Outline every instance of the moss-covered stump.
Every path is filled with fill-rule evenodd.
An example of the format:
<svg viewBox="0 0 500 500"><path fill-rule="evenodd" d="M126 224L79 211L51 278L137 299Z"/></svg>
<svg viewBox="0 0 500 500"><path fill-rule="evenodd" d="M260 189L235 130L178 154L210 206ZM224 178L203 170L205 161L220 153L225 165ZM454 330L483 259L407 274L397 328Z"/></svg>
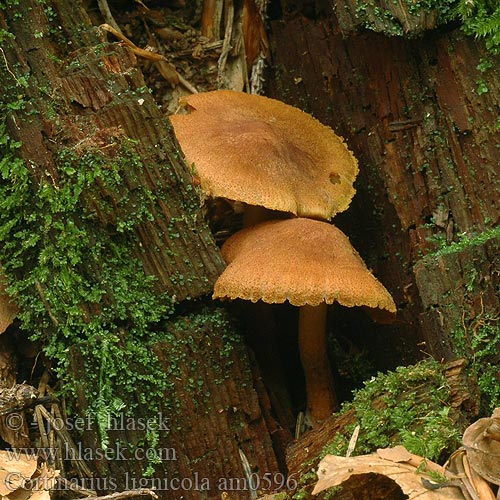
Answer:
<svg viewBox="0 0 500 500"><path fill-rule="evenodd" d="M206 307L180 317L166 326L150 344L153 366L129 369L125 366L114 368L123 370L122 375L131 386L138 385L135 397L125 392L121 396L126 405L109 411L110 430L106 430L106 421L99 430L93 424L82 436L82 447L88 451L88 459L104 448L103 439L108 441L109 454L90 463L95 473L94 483L102 485L102 491L143 487L157 488L161 498L219 498L224 491L230 492L231 498L249 499L251 480L258 484L256 478L275 477L279 472L268 429L260 408L245 348L225 310ZM92 367L87 364L79 351L74 350L73 367L82 375L78 389L78 406L81 412L92 407L92 399L98 397L99 380ZM140 390L141 378L156 370L157 389L149 395Z"/></svg>
<svg viewBox="0 0 500 500"><path fill-rule="evenodd" d="M9 293L20 307L21 328L40 338L61 379L66 383L73 374L67 372L67 349L85 340L88 347L86 355L97 364L102 363L103 341L108 349L106 363L121 356L116 346L124 336L132 344L143 345L180 301L208 293L223 266L221 257L205 221L189 171L178 153L167 123L144 84L142 75L135 65L135 56L122 46L104 42L98 29L92 26L80 3L24 1L9 2L0 13L0 32L4 68L0 73L2 92L0 100L0 200L0 243L1 263L9 282Z"/></svg>
<svg viewBox="0 0 500 500"><path fill-rule="evenodd" d="M430 350L446 360L458 355L465 357L469 362L468 368L478 380L484 414L488 414L500 405L500 297L498 291L500 287L500 231L496 229L482 233L470 238L464 238L451 246L445 246L433 253L427 255L415 264L414 269L417 284L424 309L421 318L425 332L443 332L443 335L430 335L425 339Z"/></svg>
<svg viewBox="0 0 500 500"><path fill-rule="evenodd" d="M351 437L356 426L360 426L359 434L353 456L372 452L379 448L402 444L412 452L433 460L445 460L460 444L461 437L471 418L478 413L477 390L466 372L464 359L442 365L430 359L408 367L400 367L395 371L380 375L366 382L365 387L356 392L352 402L344 404L339 413L334 415L318 429L307 433L289 447L287 457L289 474L297 479L300 498L308 498L317 479L316 470L320 459L327 454L345 456Z"/></svg>
<svg viewBox="0 0 500 500"><path fill-rule="evenodd" d="M360 172L356 183L357 193L348 211L336 220L380 280L392 294L398 307L401 323L393 327L398 340L392 351L400 358L419 355L415 346L440 360L453 330L442 328L438 322L426 321L425 326L418 320L424 310L414 271L414 264L426 254L497 227L500 221L498 151L500 136L498 117L500 86L499 58L489 52L482 41L466 36L460 28L427 32L415 40L364 31L345 37L338 30L340 12L337 7L336 14L330 11L315 19L300 16L271 22L271 38L276 78L269 79L271 95L310 112L343 136L359 160ZM449 266L448 281L459 283L463 276L457 267ZM493 311L498 301L486 293L482 298L486 310ZM488 275L489 261L482 258L483 268L477 268L480 276ZM471 290L469 295L477 303L482 292Z"/></svg>
<svg viewBox="0 0 500 500"><path fill-rule="evenodd" d="M443 1L439 2L406 0L393 1L379 0L334 0L334 6L340 27L345 35L364 28L394 36L403 36L411 37L435 28L439 25L450 20L453 13L452 1Z"/></svg>
<svg viewBox="0 0 500 500"><path fill-rule="evenodd" d="M264 425L242 341L231 330L219 310L167 324L181 302L207 295L224 264L206 223L190 173L176 147L170 129L146 86L133 54L123 45L107 42L104 34L92 26L81 2L18 0L3 2L0 14L1 67L0 76L0 249L2 269L9 279L9 292L17 301L21 328L39 339L48 361L67 404L69 430L84 432L81 443L68 450L63 446L63 475L70 479L80 480L75 463L86 461L95 472L83 486L103 492L142 486L139 478L150 478L143 486L156 486L163 498L219 496L226 486L218 480L278 470L267 429Z"/></svg>
<svg viewBox="0 0 500 500"><path fill-rule="evenodd" d="M80 228L82 219L92 217L107 229L110 238L122 237L128 240L131 255L140 260L145 272L156 278L155 285L158 291L168 293L175 302L209 292L223 265L202 216L198 197L192 185L190 175L176 149L169 126L147 89L133 53L118 44L106 42L104 34L93 26L80 3L23 1L7 5L0 17L4 67L0 79L2 86L2 130L9 136L11 153L29 165L27 176L33 184L29 188L35 204L40 188L62 189L69 183L75 185L67 196L80 197L80 219L73 222ZM59 212L36 229L44 232L57 231L56 215L70 216L62 210L75 200L71 198L60 202ZM9 173L6 165L2 175L8 180L21 175L12 167Z"/></svg>
<svg viewBox="0 0 500 500"><path fill-rule="evenodd" d="M183 451L185 468L181 473L196 472L214 479L211 495L216 496L225 490L232 496L248 497L249 491L231 493L229 484L225 486L225 479L247 477L249 472L259 477L279 472L269 433L254 386L246 349L224 310L207 308L200 314L192 314L179 319L168 328L178 350L170 348L172 343L162 342L154 347L167 373L174 382L178 408L177 415L172 417L173 433L177 435L177 446ZM203 441L191 431L201 424L206 430ZM249 469L245 469L243 454L248 461Z"/></svg>

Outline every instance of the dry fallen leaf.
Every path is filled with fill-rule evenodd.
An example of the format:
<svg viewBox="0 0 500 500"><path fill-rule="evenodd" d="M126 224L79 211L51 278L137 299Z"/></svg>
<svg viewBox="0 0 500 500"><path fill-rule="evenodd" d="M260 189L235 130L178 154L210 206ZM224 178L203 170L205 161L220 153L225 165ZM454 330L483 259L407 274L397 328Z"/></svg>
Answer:
<svg viewBox="0 0 500 500"><path fill-rule="evenodd" d="M378 449L376 453L380 458L394 462L409 462L413 456L405 447L401 445L396 446L391 448Z"/></svg>
<svg viewBox="0 0 500 500"><path fill-rule="evenodd" d="M492 415L490 424L486 430L485 428L485 435L489 438L500 442L500 408L496 408Z"/></svg>
<svg viewBox="0 0 500 500"><path fill-rule="evenodd" d="M394 462L404 462L416 468L419 468L419 472L427 472L431 471L443 475L445 472L444 468L433 462L420 456L410 453L403 445L397 445L391 448L378 449L376 453L381 458Z"/></svg>
<svg viewBox="0 0 500 500"><path fill-rule="evenodd" d="M45 463L38 467L38 461L36 457L30 456L20 453L15 455L14 452L0 451L0 492L2 499L13 500L50 500L50 490L55 487L56 482L59 472L47 466Z"/></svg>
<svg viewBox="0 0 500 500"><path fill-rule="evenodd" d="M329 488L343 484L352 477L370 475L370 488L374 488L378 475L381 482L388 478L397 484L409 499L428 500L465 500L459 487L453 486L447 486L436 489L426 489L422 482L422 478L432 481L432 479L424 474L417 474L416 468L406 463L389 460L380 457L380 449L378 453L348 458L328 455L320 462L318 470L318 481L312 493L317 494ZM394 451L382 451L382 455L395 456L398 460L404 455L401 449Z"/></svg>
<svg viewBox="0 0 500 500"><path fill-rule="evenodd" d="M481 500L495 500L495 495L494 495L489 483L484 479L471 467L466 453L464 453L462 458L464 469L466 476L469 480L472 488L479 498Z"/></svg>
<svg viewBox="0 0 500 500"><path fill-rule="evenodd" d="M14 491L22 486L25 480L31 478L37 469L37 458L20 453L16 456L14 456L13 452L0 451L0 493L2 497L10 494Z"/></svg>
<svg viewBox="0 0 500 500"><path fill-rule="evenodd" d="M492 418L483 418L478 420L468 427L463 436L463 443L465 447L470 465L479 475L488 481L500 486L500 442L496 438L496 430L498 423L498 412L494 412Z"/></svg>
<svg viewBox="0 0 500 500"><path fill-rule="evenodd" d="M50 494L48 490L37 490L33 492L29 498L31 500L50 500Z"/></svg>

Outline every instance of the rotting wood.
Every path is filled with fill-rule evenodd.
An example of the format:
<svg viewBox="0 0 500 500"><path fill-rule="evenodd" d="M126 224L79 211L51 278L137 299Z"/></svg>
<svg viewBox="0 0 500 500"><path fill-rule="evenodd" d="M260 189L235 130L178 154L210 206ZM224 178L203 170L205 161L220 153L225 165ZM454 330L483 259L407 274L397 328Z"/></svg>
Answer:
<svg viewBox="0 0 500 500"><path fill-rule="evenodd" d="M25 97L35 111L29 120L21 112L15 113L9 124L9 134L22 144L19 153L29 163L35 182L45 177L57 184L58 172L54 158L62 148L84 154L88 149L97 150L112 159L121 138L133 139L135 152L141 157L141 165L131 166L125 181L132 194L137 186L143 186L162 193L161 201L151 207L151 220L142 221L135 233L138 243L133 247L147 274L155 276L157 291L170 295L175 303L209 294L223 266L220 255L205 221L198 196L191 182L191 175L179 154L169 127L145 85L134 56L129 49L117 43L107 43L97 28L92 26L81 4L55 0L49 4L57 17L49 24L42 4L34 0L21 0L16 10L30 12L29 23L12 12L0 13L0 26L16 34L2 48L8 67L30 75ZM177 365L180 371L170 378L172 392L165 395L165 417L171 427L163 433L160 444L169 455L159 466L161 474L151 480L207 478L212 489L209 493L192 488L160 491L161 498L216 498L221 494L217 480L244 477L239 451L243 451L254 471L262 475L278 471L278 466L253 383L246 352L241 338L234 339L235 347L224 374L218 361L221 353L217 328L210 329L208 320L198 339L203 348L196 351L182 341L187 331L172 333L173 341L151 346L164 366L166 372L173 369L172 352L175 345L179 346ZM76 460L80 460L82 449L95 474L90 488L100 494L126 484L126 472L139 480L149 464L148 460L119 460L92 457L104 450L93 419L75 452ZM79 389L76 414L84 415L95 395L85 391L88 372L80 351L75 348L70 369L78 375ZM89 195L86 202L102 226L113 228L117 218L131 208L120 206L114 194L97 184L96 192L107 198L117 213L103 214L96 200ZM140 435L129 429L120 429L110 437L114 443L144 444L144 432ZM195 384L198 400L189 392L192 383L187 374L200 381L201 387ZM0 82L11 81L13 73L0 73ZM87 315L100 312L81 304ZM246 491L231 496L242 499L247 498ZM179 406L167 406L167 401L178 401ZM51 433L44 436L50 445ZM86 471L80 474L82 480L86 478ZM38 414L47 416L39 407Z"/></svg>
<svg viewBox="0 0 500 500"><path fill-rule="evenodd" d="M415 9L410 2L399 0L389 1L379 0L365 1L362 6L358 0L333 0L333 5L339 21L339 25L344 34L350 34L361 28L369 26L374 31L395 35L416 36L427 30L435 29L439 21L437 9L429 9L423 8Z"/></svg>
<svg viewBox="0 0 500 500"><path fill-rule="evenodd" d="M289 474L299 474L305 464L317 463L322 450L326 444L330 442L337 433L353 424L355 420L355 407L340 415L333 415L320 427L305 434L289 446L287 452L287 462ZM458 426L465 427L466 415L475 415L478 409L476 395L470 392L470 383L464 371L466 360L457 360L446 364L444 374L449 385L450 393L449 397L450 411L450 418L454 419ZM373 402L373 408L382 408L384 395L380 395ZM425 394L426 388L420 388Z"/></svg>
<svg viewBox="0 0 500 500"><path fill-rule="evenodd" d="M420 38L412 40L365 31L346 37L339 30L339 19L331 14L325 18L314 20L296 16L284 22L277 20L272 23L271 36L276 73L270 84L270 95L303 108L344 136L360 162L360 173L356 185L358 192L347 213L339 216L339 223L376 275L392 293L398 306L401 324L388 328L399 340L392 352L398 365L408 355L418 356L418 349L439 358L450 358L450 328L444 328L436 318L428 319L428 302L420 296L425 284L418 259L461 239L472 238L497 225L500 221L498 151L500 132L497 127L500 80L499 64L494 63L490 71L480 72L478 65L488 55L482 43L465 36L459 29L441 33L429 32ZM482 298L486 311L498 310L500 300L489 293ZM489 276L490 262L485 258L476 270L484 277ZM459 284L463 277L458 268L453 268L459 274L447 273L447 280ZM427 273L425 279L429 287L443 277ZM483 81L489 92L477 93L478 81Z"/></svg>
<svg viewBox="0 0 500 500"><path fill-rule="evenodd" d="M168 339L160 340L151 346L171 380L171 391L165 395L164 404L157 408L164 421L159 433L158 449L164 453L164 460L156 466L155 475L141 484L146 487L159 482L169 491L157 491L162 499L179 499L219 498L226 484L248 485L240 455L240 450L244 453L256 478L273 477L280 472L273 443L270 434L277 431L267 419L267 410L259 400L263 393L255 389L245 347L234 338L228 342L228 332L216 317L216 309L202 312L204 319L201 323L195 314L182 317L168 326ZM120 461L103 459L93 464L97 469L96 477L112 477L119 489L129 488L134 479L138 485L144 468L144 463L130 460ZM128 454L145 437L139 430L131 428L112 430L108 433L111 449L124 442L124 453ZM99 449L94 432L85 432L82 443L83 449ZM78 394L80 407L83 412L88 405L86 384L83 379ZM249 488L242 486L240 491L230 491L230 499L245 500L249 498ZM82 372L82 355L75 350L73 358L73 370ZM185 478L184 486L177 490L171 488L173 478ZM217 318L227 318L226 313L219 310ZM142 418L140 406L135 418Z"/></svg>
<svg viewBox="0 0 500 500"><path fill-rule="evenodd" d="M191 187L190 175L178 155L167 124L151 96L146 92L138 99L134 93L145 85L132 52L115 44L102 44L98 31L90 26L88 18L82 9L55 2L54 6L60 17L61 29L67 30L67 46L57 48L68 58L57 65L50 56L54 49L50 37L35 38L33 32L49 33L49 25L42 6L27 0L26 11L31 11L32 26L23 25L22 19L3 19L2 25L16 33L16 39L4 47L6 59L11 67L17 64L32 75L28 93L32 106L40 113L26 120L20 111L10 122L9 129L11 136L22 143L18 153L32 164L34 177L46 175L57 180L54 157L61 148L79 148L82 152L87 148L98 147L103 154L113 154L115 142L124 136L137 142L136 149L142 160L141 167L128 173L127 183L132 191L137 183L154 190L162 190L164 203L152 207L153 220L141 223L137 231L139 242L136 253L147 273L156 276L158 290L168 293L178 301L210 292L212 286L222 267L222 262L202 215L197 197ZM52 99L48 100L39 88L52 88ZM71 31L71 23L87 26L87 30ZM48 109L49 105L57 110L57 117ZM65 53L70 46L74 52ZM113 221L101 220L105 225ZM9 78L8 73L3 73L3 78ZM174 278L182 275L182 280Z"/></svg>
<svg viewBox="0 0 500 500"><path fill-rule="evenodd" d="M442 358L449 359L454 356L453 335L462 335L465 340L465 350L473 363L474 359L471 342L481 329L497 325L500 320L500 300L498 293L500 282L500 238L493 237L480 244L472 244L448 253L430 254L419 260L414 267L415 278L424 309L420 319L425 330L450 332L449 336L435 338L427 335L427 344L432 352L441 354Z"/></svg>

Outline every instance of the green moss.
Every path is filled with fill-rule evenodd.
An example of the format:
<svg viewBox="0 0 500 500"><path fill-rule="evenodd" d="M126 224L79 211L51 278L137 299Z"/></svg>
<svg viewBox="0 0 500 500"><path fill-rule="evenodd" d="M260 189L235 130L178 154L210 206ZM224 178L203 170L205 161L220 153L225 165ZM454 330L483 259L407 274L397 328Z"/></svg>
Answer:
<svg viewBox="0 0 500 500"><path fill-rule="evenodd" d="M484 40L487 48L492 54L500 54L500 6L497 1L487 0L477 0L473 1L467 0L459 0L455 12L457 16L462 20L465 33Z"/></svg>
<svg viewBox="0 0 500 500"><path fill-rule="evenodd" d="M419 24L421 15L430 12L435 12L437 16L436 24L441 24L449 21L453 16L456 0L403 0L396 6L391 8L390 4L386 8L383 3L377 0L356 0L355 16L365 28L373 31L382 32L390 36L403 36L410 32L418 32L422 30ZM401 9L404 9L404 14L399 13Z"/></svg>
<svg viewBox="0 0 500 500"><path fill-rule="evenodd" d="M106 440L103 424L110 413L115 414L125 409L131 415L137 405L155 412L167 387L167 380L148 345L154 338L158 323L172 312L173 298L154 292L154 277L145 274L141 264L132 253L137 244L134 228L151 217L150 207L153 194L145 188L128 189L126 170L139 161L132 141L121 138L112 160L97 149L65 149L55 159L57 175L48 173L36 181L25 162L17 156L18 144L7 136L6 125L9 114L21 108L17 100L3 106L0 124L0 242L2 249L2 267L9 280L8 292L20 306L21 327L43 342L47 356L53 360L53 369L61 381L64 395L75 395L79 384L73 376L70 367L75 352L80 352L84 360L91 405L89 409L100 425L102 441Z"/></svg>
<svg viewBox="0 0 500 500"><path fill-rule="evenodd" d="M363 454L372 452L379 448L402 444L412 452L433 460L437 459L445 453L453 451L460 443L460 432L449 415L450 406L445 403L449 400L450 393L441 365L430 359L408 367L399 367L395 371L379 375L366 382L364 387L356 392L352 402L343 405L340 414L354 411L355 417L352 425L343 432L336 435L334 440L325 447L323 454L345 455L352 432L356 426L360 424L360 432L356 445L355 454Z"/></svg>
<svg viewBox="0 0 500 500"><path fill-rule="evenodd" d="M392 36L404 36L408 28L412 31L419 31L419 19L422 14L433 12L436 16L436 25L444 24L452 21L461 20L463 31L467 34L484 40L487 49L493 54L500 54L500 6L497 1L487 0L403 0L399 2L404 10L404 15L399 14L400 7L383 7L383 3L377 0L356 0L355 15L365 28Z"/></svg>
<svg viewBox="0 0 500 500"><path fill-rule="evenodd" d="M288 496L289 495L285 492L281 492L274 495L273 500L287 500Z"/></svg>
<svg viewBox="0 0 500 500"><path fill-rule="evenodd" d="M178 380L187 381L184 388L201 404L209 400L210 391L201 374L203 368L193 360L196 350L206 349L199 359L212 360L219 371L216 383L222 383L230 377L233 347L238 340L226 317L213 311L179 319L171 328L166 326L173 314L175 297L159 293L155 277L146 274L138 255L141 251L138 227L162 216L163 202L176 192L171 208L172 217L158 224L171 237L191 239L190 231L199 231L200 206L197 192L189 186L184 188L170 164L170 143L165 148L151 147L150 156L161 171L162 181L151 180L147 187L136 175L144 170L138 150L141 146L117 132L103 147L99 136L94 144L91 130L76 146L61 148L61 142L69 139L65 132L46 141L54 160L43 169L23 160L19 154L20 145L6 131L26 119L31 104L28 96L32 96L39 109L59 127L59 115L68 115L67 103L15 65L10 66L0 52L2 91L0 102L0 230L1 265L8 279L9 291L20 307L20 326L40 341L71 412L76 397L84 393L93 425L97 424L102 449L117 437L108 427L110 417L155 418L159 411L173 418L180 408ZM143 436L134 435L126 447L142 446L137 440L143 440L147 448L155 448L165 437L149 427ZM214 354L205 344L212 335L205 330L210 327L222 331ZM87 66L85 57L98 57L93 50L80 50L75 71ZM197 277L197 273L172 274L172 281L188 284ZM143 87L116 99L143 96L147 89ZM164 342L170 363L165 367L165 356L156 347L159 342ZM181 336L171 333L183 320L187 325ZM11 41L12 35L6 30L0 32L0 39ZM152 474L156 464L153 459L145 473ZM185 267L204 264L184 259Z"/></svg>
<svg viewBox="0 0 500 500"><path fill-rule="evenodd" d="M458 234L459 240L448 245L447 245L444 239L440 239L441 245L437 250L429 254L424 258L428 259L448 255L460 252L471 246L479 246L484 245L485 242L491 239L500 238L500 226L482 232L476 235L470 236L466 234Z"/></svg>
<svg viewBox="0 0 500 500"><path fill-rule="evenodd" d="M434 460L446 458L461 445L462 429L458 429L449 415L450 405L450 391L444 373L444 367L431 358L412 366L398 368L394 371L379 375L366 382L364 387L355 393L352 401L343 405L339 413L339 417L347 413L354 413L348 417L352 423L349 427L336 434L333 440L324 447L319 457L314 457L306 463L302 464L300 472L295 476L297 488L293 495L288 494L286 498L300 500L312 498L311 492L317 481L317 468L321 459L328 454L345 456L354 428L359 424L360 430L353 456L371 453L380 448L402 444L410 451L426 458ZM333 488L326 493L327 497L335 497L338 492L338 488Z"/></svg>
<svg viewBox="0 0 500 500"><path fill-rule="evenodd" d="M500 406L500 386L498 378L500 371L500 310L495 314L483 311L472 319L468 318L464 315L462 320L451 333L455 350L458 355L470 360L469 367L471 374L477 378L481 401L482 413L488 415L496 408ZM474 275L471 280L475 279Z"/></svg>
<svg viewBox="0 0 500 500"><path fill-rule="evenodd" d="M167 375L172 379L181 377L186 382L184 388L189 394L190 399L207 410L210 395L208 382L216 384L222 384L231 377L232 355L237 345L241 345L241 339L226 311L219 308L204 307L200 310L177 318L168 325L167 334L169 341ZM210 373L210 381L204 375L207 369ZM204 360L203 366L198 366L198 360Z"/></svg>
<svg viewBox="0 0 500 500"><path fill-rule="evenodd" d="M295 492L291 498L294 500L303 500L311 497L310 493L312 489L312 486L317 482L316 466L315 462L311 469L307 470L304 464L303 471L298 479L297 484L297 488Z"/></svg>

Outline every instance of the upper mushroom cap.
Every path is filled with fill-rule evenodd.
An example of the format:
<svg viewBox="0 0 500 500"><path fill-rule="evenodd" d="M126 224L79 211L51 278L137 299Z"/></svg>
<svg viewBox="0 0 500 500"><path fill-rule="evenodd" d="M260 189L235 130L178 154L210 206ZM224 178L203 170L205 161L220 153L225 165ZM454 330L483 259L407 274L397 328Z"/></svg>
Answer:
<svg viewBox="0 0 500 500"><path fill-rule="evenodd" d="M225 90L190 95L184 99L191 114L170 116L176 136L188 162L193 165L202 189L210 196L226 198L312 218L329 219L337 213L347 209L355 192L353 184L358 172L357 161L340 137L329 128L305 112L276 100L261 96Z"/></svg>
<svg viewBox="0 0 500 500"><path fill-rule="evenodd" d="M301 218L266 222L242 230L230 237L222 247L222 254L228 266L215 284L213 298L239 298L255 302L259 300L269 303L281 303L287 301L296 306L338 302L346 307L361 306L381 310L394 314L396 309L393 299L385 288L371 273L344 233L334 226L324 222Z"/></svg>

